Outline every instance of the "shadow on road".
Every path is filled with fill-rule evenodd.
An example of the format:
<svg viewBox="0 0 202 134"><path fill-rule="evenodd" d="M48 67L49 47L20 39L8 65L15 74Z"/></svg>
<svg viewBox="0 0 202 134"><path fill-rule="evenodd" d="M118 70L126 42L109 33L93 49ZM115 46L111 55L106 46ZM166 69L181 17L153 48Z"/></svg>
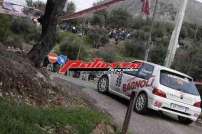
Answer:
<svg viewBox="0 0 202 134"><path fill-rule="evenodd" d="M144 116L151 118L155 118L162 119L166 121L172 122L180 124L178 121L179 120L173 119L175 118L169 117L169 116L162 113L163 112L158 112L153 110L149 110L149 112L145 115L141 115ZM107 96L119 102L124 105L128 106L129 105L129 101L125 99L115 95L109 93L105 95L107 95Z"/></svg>

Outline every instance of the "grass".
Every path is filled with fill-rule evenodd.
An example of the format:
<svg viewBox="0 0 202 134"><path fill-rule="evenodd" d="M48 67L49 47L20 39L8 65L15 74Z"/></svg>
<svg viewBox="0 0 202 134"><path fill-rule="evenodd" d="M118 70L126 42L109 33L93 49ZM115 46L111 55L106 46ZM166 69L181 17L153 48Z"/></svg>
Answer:
<svg viewBox="0 0 202 134"><path fill-rule="evenodd" d="M97 123L103 122L110 123L110 118L102 113L97 112L88 108L71 108L67 109L59 107L57 108L41 108L33 107L22 104L18 104L1 98L0 101L0 134L43 134L47 133L45 132L40 128L43 128L47 126L54 127L59 127L63 128L67 125L72 126L75 131L75 133L82 134L89 134L95 128Z"/></svg>

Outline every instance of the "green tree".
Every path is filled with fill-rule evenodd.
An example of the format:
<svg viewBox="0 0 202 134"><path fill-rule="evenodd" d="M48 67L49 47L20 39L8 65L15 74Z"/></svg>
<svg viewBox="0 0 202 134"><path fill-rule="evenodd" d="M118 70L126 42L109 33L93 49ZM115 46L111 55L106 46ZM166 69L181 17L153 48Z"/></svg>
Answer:
<svg viewBox="0 0 202 134"><path fill-rule="evenodd" d="M132 21L132 16L125 10L120 8L118 9L112 10L110 14L109 13L108 21L107 23L112 27L128 27Z"/></svg>
<svg viewBox="0 0 202 134"><path fill-rule="evenodd" d="M201 80L202 78L202 57L202 44L199 42L195 42L188 46L182 46L177 50L177 54L176 54L174 62L172 66L175 69L190 75L196 79L194 80Z"/></svg>
<svg viewBox="0 0 202 134"><path fill-rule="evenodd" d="M191 24L189 24L185 23L182 28L179 44L180 44L180 48L178 48L173 65L171 66L175 69L190 75L196 79L197 80L201 80L202 78L202 70L201 72L202 64L202 43L201 45L202 36L201 38L202 32L201 28L202 27Z"/></svg>
<svg viewBox="0 0 202 134"><path fill-rule="evenodd" d="M26 1L27 6L29 7L24 7L24 13L27 14L32 12L34 11L30 8L27 8L30 7L35 8L41 11L41 14L44 14L42 12L46 11L45 10L46 4L42 1L37 0L39 1L27 0Z"/></svg>
<svg viewBox="0 0 202 134"><path fill-rule="evenodd" d="M168 48L160 44L156 45L152 48L152 49L150 53L150 61L157 64L163 65L164 64L164 60L166 56L167 49Z"/></svg>
<svg viewBox="0 0 202 134"><path fill-rule="evenodd" d="M107 31L105 29L95 28L93 29L91 29L88 33L88 37L90 41L90 42L93 46L91 47L96 48L98 48L102 46L106 46L104 45L107 44L109 41L109 39L107 35L108 35Z"/></svg>
<svg viewBox="0 0 202 134"><path fill-rule="evenodd" d="M39 40L40 32L40 28L37 28L30 19L26 18L15 18L11 21L11 25L10 28L13 33L17 35L22 37L27 43L28 41L28 43L33 41L36 42Z"/></svg>
<svg viewBox="0 0 202 134"><path fill-rule="evenodd" d="M144 42L139 40L133 39L134 40L126 41L125 44L125 49L123 55L125 55L127 57L133 57L139 59L143 59L144 57L144 53L145 49Z"/></svg>
<svg viewBox="0 0 202 134"><path fill-rule="evenodd" d="M67 14L71 14L75 12L76 11L76 7L75 3L71 1L72 2L68 2L67 9L66 13L67 11Z"/></svg>
<svg viewBox="0 0 202 134"><path fill-rule="evenodd" d="M98 50L97 52L96 50L96 55L98 58L102 58L104 61L112 63L110 62L114 62L118 60L118 57L117 52L113 51L109 51L108 49L108 51L104 51Z"/></svg>
<svg viewBox="0 0 202 134"><path fill-rule="evenodd" d="M40 11L45 11L46 5L43 1L36 1L34 2L33 2L32 6L37 9L42 10Z"/></svg>
<svg viewBox="0 0 202 134"><path fill-rule="evenodd" d="M78 59L87 60L91 57L90 56L88 52L88 47L86 46L88 46L84 40L76 35L75 35L71 33L61 33L59 39L58 45L56 46L55 50L58 54L62 54L67 55L69 59L74 60ZM78 54L80 48L80 52L79 57L78 56L77 58Z"/></svg>
<svg viewBox="0 0 202 134"><path fill-rule="evenodd" d="M9 35L11 31L10 30L11 22L11 18L8 16L4 15L0 15L0 41L3 42L6 40Z"/></svg>
<svg viewBox="0 0 202 134"><path fill-rule="evenodd" d="M91 25L105 26L108 16L108 15L107 11L103 10L105 11L101 11L94 13L94 14L90 21Z"/></svg>
<svg viewBox="0 0 202 134"><path fill-rule="evenodd" d="M33 5L33 1L31 0L26 0L26 2L27 6L32 7Z"/></svg>
<svg viewBox="0 0 202 134"><path fill-rule="evenodd" d="M61 16L63 12L64 7L66 0L48 0L46 5L45 14L41 17L40 21L42 25L42 30L40 40L37 45L34 46L28 54L29 59L33 62L36 67L40 67L44 59L53 48L56 42L57 37L56 28L59 20L59 16Z"/></svg>

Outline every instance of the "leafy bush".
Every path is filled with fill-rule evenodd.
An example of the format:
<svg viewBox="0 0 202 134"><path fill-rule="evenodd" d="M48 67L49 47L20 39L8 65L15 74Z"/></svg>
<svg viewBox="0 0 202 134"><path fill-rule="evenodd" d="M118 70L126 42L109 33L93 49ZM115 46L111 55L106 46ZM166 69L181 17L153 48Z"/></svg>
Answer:
<svg viewBox="0 0 202 134"><path fill-rule="evenodd" d="M90 59L91 58L89 54L88 47L88 46L82 38L70 33L61 33L58 40L58 44L55 49L58 54L63 54L69 56L67 57L73 60L76 60L79 52L79 48L80 50L79 59L86 60Z"/></svg>
<svg viewBox="0 0 202 134"><path fill-rule="evenodd" d="M36 27L30 19L24 18L17 18L13 19L13 20L11 24L11 29L13 32L13 33L22 35L26 42L34 41L38 41L38 40L40 36L40 29Z"/></svg>
<svg viewBox="0 0 202 134"><path fill-rule="evenodd" d="M105 16L100 15L98 14L94 14L93 18L91 19L91 23L92 25L96 25L103 26L104 25L106 20L105 21Z"/></svg>
<svg viewBox="0 0 202 134"><path fill-rule="evenodd" d="M190 46L182 47L179 49L177 51L174 62L172 67L175 69L190 75L191 76L197 80L201 80L202 78L202 69L201 71L202 65L202 44L201 46L200 42L198 42L193 45L193 44ZM193 46L196 45L197 47Z"/></svg>
<svg viewBox="0 0 202 134"><path fill-rule="evenodd" d="M35 26L30 19L24 18L17 18L5 15L0 15L0 41L4 43L6 45L19 47L19 49L21 44L25 41L29 43L34 41L34 42L38 41L38 40L40 36L40 29Z"/></svg>
<svg viewBox="0 0 202 134"><path fill-rule="evenodd" d="M154 63L163 65L164 64L164 60L166 56L167 52L167 47L165 47L162 45L155 45L150 52L150 61Z"/></svg>
<svg viewBox="0 0 202 134"><path fill-rule="evenodd" d="M197 80L201 80L202 78L202 70L201 72L202 64L202 47L201 43L202 37L202 27L190 24L185 23L183 25L180 37L179 44L182 45L178 49L176 53L175 59L172 66L175 69L185 73L191 76L195 79Z"/></svg>
<svg viewBox="0 0 202 134"><path fill-rule="evenodd" d="M96 56L99 58L101 58L105 61L108 62L113 62L119 60L118 55L116 52L109 51L111 52L107 51L103 51L99 50L96 52Z"/></svg>
<svg viewBox="0 0 202 134"><path fill-rule="evenodd" d="M131 28L134 29L143 29L141 28L146 25L151 21L147 21L145 20L141 17L137 17L135 18L134 19L132 25L131 23Z"/></svg>
<svg viewBox="0 0 202 134"><path fill-rule="evenodd" d="M124 55L128 57L134 57L138 59L142 59L144 58L145 48L144 42L143 42L136 40L131 40L133 41L129 41L125 42L125 50L123 54Z"/></svg>
<svg viewBox="0 0 202 134"><path fill-rule="evenodd" d="M102 46L106 46L104 45L107 44L109 41L108 32L106 30L102 29L91 29L93 30L89 30L88 35L88 40L91 45L92 43L92 47L94 48L98 48Z"/></svg>
<svg viewBox="0 0 202 134"><path fill-rule="evenodd" d="M5 41L11 32L10 30L11 22L11 18L8 16L4 15L0 15L0 41L3 42Z"/></svg>
<svg viewBox="0 0 202 134"><path fill-rule="evenodd" d="M131 24L133 19L132 18L131 14L128 13L127 10L126 10L119 8L120 9L115 9L110 12L112 13L110 13L108 18L107 23L109 26L118 28L123 27L127 27Z"/></svg>

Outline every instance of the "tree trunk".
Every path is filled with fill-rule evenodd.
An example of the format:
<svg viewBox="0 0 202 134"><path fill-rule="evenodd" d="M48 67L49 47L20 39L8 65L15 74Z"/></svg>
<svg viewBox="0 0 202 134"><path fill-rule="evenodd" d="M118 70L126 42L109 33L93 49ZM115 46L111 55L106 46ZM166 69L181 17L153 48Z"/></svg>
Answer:
<svg viewBox="0 0 202 134"><path fill-rule="evenodd" d="M57 23L58 23L60 15L62 14L63 10L66 0L48 0L46 6L45 14L41 17L40 22L42 26L42 31L40 40L32 49L28 54L29 59L33 62L36 67L40 67L40 66L44 59L52 49L54 47L56 40L57 35L56 32Z"/></svg>

